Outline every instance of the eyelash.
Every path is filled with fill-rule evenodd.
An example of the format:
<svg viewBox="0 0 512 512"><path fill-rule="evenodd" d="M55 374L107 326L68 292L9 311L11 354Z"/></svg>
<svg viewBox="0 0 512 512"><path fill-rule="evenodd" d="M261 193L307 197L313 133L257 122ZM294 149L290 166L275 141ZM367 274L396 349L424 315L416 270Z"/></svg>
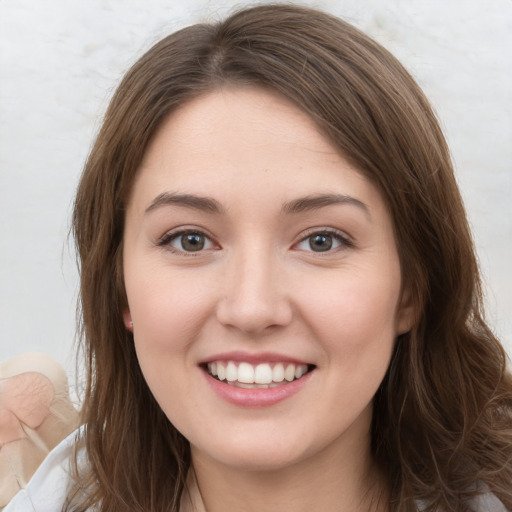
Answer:
<svg viewBox="0 0 512 512"><path fill-rule="evenodd" d="M298 242L294 244L294 248L310 239L314 236L323 236L330 237L338 242L339 246L334 248L330 248L325 251L314 251L312 250L304 252L311 252L320 255L324 253L330 254L336 251L341 247L346 248L353 248L355 243L344 233L332 228L312 228ZM165 248L173 253L186 256L196 256L206 251L202 248L197 251L189 251L177 249L171 245L172 242L187 235L198 235L205 238L210 244L215 245L209 236L200 230L188 229L184 229L174 232L167 233L157 242L157 246Z"/></svg>

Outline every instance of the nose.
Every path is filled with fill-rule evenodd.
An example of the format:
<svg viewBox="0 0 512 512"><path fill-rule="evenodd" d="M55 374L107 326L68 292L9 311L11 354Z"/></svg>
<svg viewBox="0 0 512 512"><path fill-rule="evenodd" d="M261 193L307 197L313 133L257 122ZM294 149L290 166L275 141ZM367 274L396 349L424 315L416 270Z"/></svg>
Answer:
<svg viewBox="0 0 512 512"><path fill-rule="evenodd" d="M252 250L252 254L241 254L230 262L229 268L225 274L222 286L222 297L218 304L217 311L217 318L223 325L233 327L247 334L261 334L272 328L287 326L291 321L293 314L292 304L286 294L286 278L282 266L277 259L267 253L262 254Z"/></svg>

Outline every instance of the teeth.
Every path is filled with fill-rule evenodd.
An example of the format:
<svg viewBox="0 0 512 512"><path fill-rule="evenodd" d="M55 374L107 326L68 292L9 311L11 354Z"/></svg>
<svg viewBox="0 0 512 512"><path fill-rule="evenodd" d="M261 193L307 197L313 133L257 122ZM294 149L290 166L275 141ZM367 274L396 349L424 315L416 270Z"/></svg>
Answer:
<svg viewBox="0 0 512 512"><path fill-rule="evenodd" d="M255 372L253 366L248 363L243 363L243 362L239 364L238 371L238 377L236 380L241 383L246 383L248 384L255 383Z"/></svg>
<svg viewBox="0 0 512 512"><path fill-rule="evenodd" d="M266 384L251 384L243 383L236 381L238 382L228 382L228 384L238 387L249 389L266 389L270 387L270 385Z"/></svg>
<svg viewBox="0 0 512 512"><path fill-rule="evenodd" d="M208 370L211 375L215 376L222 381L226 380L229 383L240 387L259 388L263 388L274 387L286 380L288 382L298 379L307 373L307 365L289 363L285 365L282 363L278 363L273 366L268 363L262 363L255 365L245 362L236 363L232 361L225 362L221 361L208 363Z"/></svg>
<svg viewBox="0 0 512 512"><path fill-rule="evenodd" d="M238 378L238 371L236 365L231 361L227 363L226 372L226 379L229 381L236 381Z"/></svg>
<svg viewBox="0 0 512 512"><path fill-rule="evenodd" d="M272 380L277 383L283 381L285 375L284 368L283 364L279 363L274 366L274 367L272 371Z"/></svg>
<svg viewBox="0 0 512 512"><path fill-rule="evenodd" d="M286 380L291 382L292 381L295 379L295 365L291 364L288 364L285 370L284 375L284 376Z"/></svg>
<svg viewBox="0 0 512 512"><path fill-rule="evenodd" d="M217 366L217 376L220 381L221 379L221 381L226 379L226 369L224 365L220 363L218 363Z"/></svg>
<svg viewBox="0 0 512 512"><path fill-rule="evenodd" d="M256 368L254 374L254 382L261 384L270 384L273 379L273 373L270 365L266 364L259 364Z"/></svg>
<svg viewBox="0 0 512 512"><path fill-rule="evenodd" d="M295 375L294 373L295 379L298 379L302 377L306 372L307 371L303 366L299 365L298 365L295 370Z"/></svg>

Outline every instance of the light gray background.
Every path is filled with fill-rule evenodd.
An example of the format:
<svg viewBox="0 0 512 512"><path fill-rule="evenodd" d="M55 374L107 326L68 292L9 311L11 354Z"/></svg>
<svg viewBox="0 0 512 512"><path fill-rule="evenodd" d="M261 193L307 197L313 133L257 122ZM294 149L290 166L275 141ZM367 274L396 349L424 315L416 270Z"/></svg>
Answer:
<svg viewBox="0 0 512 512"><path fill-rule="evenodd" d="M73 349L77 282L72 243L67 241L73 193L83 164L113 89L131 62L159 38L186 24L218 18L244 2L193 0L181 1L157 0L0 0L0 361L26 350L42 350L56 357L71 374L74 368ZM459 180L468 210L485 280L489 320L512 354L512 169L512 0L328 0L304 3L329 10L362 28L394 53L414 75L434 104L451 146Z"/></svg>

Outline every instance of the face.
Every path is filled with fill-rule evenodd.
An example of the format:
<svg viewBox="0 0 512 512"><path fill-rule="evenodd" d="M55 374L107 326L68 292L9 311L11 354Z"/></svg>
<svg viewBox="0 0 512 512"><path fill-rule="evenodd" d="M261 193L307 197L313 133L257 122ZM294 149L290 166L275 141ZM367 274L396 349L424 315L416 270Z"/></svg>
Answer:
<svg viewBox="0 0 512 512"><path fill-rule="evenodd" d="M411 312L400 304L401 277L391 218L377 189L355 169L334 148L304 113L280 96L257 88L233 88L214 92L191 101L164 122L145 155L127 209L123 258L128 307L125 319L132 320L136 351L147 384L170 421L191 442L192 454L221 464L252 469L274 469L313 459L326 450L342 455L368 449L372 399L387 370L396 336L410 328Z"/></svg>

